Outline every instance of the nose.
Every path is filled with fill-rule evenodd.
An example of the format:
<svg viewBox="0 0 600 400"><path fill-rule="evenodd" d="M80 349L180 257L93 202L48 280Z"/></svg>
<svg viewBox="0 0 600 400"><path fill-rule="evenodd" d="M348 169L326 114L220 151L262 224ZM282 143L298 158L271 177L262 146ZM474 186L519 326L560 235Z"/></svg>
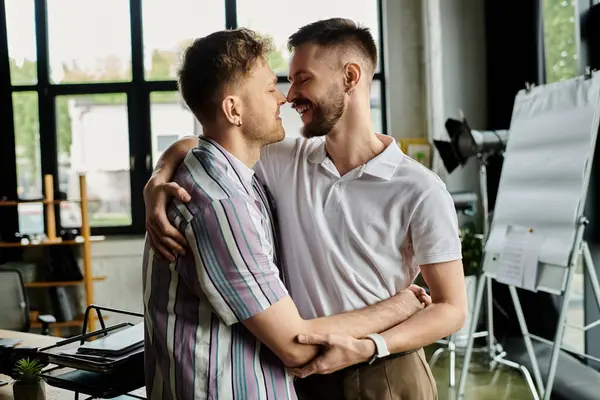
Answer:
<svg viewBox="0 0 600 400"><path fill-rule="evenodd" d="M293 102L297 96L296 97L296 92L294 86L292 85L289 90L287 96L287 102L292 103L294 103Z"/></svg>
<svg viewBox="0 0 600 400"><path fill-rule="evenodd" d="M280 106L286 103L287 99L285 94L281 91L279 91L279 95L278 102Z"/></svg>

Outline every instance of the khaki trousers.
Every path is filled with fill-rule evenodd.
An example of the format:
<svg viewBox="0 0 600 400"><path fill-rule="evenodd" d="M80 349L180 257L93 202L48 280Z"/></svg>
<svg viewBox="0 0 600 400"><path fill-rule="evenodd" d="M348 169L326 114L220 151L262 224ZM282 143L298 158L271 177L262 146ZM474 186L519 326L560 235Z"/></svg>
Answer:
<svg viewBox="0 0 600 400"><path fill-rule="evenodd" d="M352 366L328 375L313 375L303 379L296 379L295 386L299 400L438 400L438 395L435 381L427 362L423 349L408 354L376 360L372 365L364 364Z"/></svg>

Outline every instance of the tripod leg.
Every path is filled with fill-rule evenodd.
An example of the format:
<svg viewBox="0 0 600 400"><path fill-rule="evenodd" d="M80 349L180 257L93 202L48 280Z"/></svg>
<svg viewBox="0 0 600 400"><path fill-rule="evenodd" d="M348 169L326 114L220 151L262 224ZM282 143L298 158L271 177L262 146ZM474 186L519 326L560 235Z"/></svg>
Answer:
<svg viewBox="0 0 600 400"><path fill-rule="evenodd" d="M585 261L584 267L588 274L591 286L594 293L594 296L596 300L599 311L600 309L600 287L598 279L592 257L587 243L583 243L583 249L584 263Z"/></svg>
<svg viewBox="0 0 600 400"><path fill-rule="evenodd" d="M429 364L430 368L433 368L439 359L443 352L447 350L446 348L442 347L436 350L431 357Z"/></svg>
<svg viewBox="0 0 600 400"><path fill-rule="evenodd" d="M557 366L559 353L561 348L564 334L564 330L566 323L567 313L570 301L572 282L576 262L568 268L566 286L564 291L562 304L559 316L558 324L554 340L548 373L548 377L544 394L544 400L550 400Z"/></svg>
<svg viewBox="0 0 600 400"><path fill-rule="evenodd" d="M528 370L523 366L519 366L519 370L520 370L526 382L531 394L533 399L535 400L539 400L539 397L532 379L530 374Z"/></svg>
<svg viewBox="0 0 600 400"><path fill-rule="evenodd" d="M469 332L463 365L459 382L457 395L457 399L462 399L464 395L465 387L468 374L469 366L472 354L474 342L474 334L476 330L483 298L487 277L483 275L479 277L475 303L472 316L471 325L469 329Z"/></svg>
<svg viewBox="0 0 600 400"><path fill-rule="evenodd" d="M532 364L533 373L540 395L543 396L544 387L542 378L533 347L533 345L529 333L518 295L515 286L509 285L509 290L517 316L521 331L524 340L528 355Z"/></svg>
<svg viewBox="0 0 600 400"><path fill-rule="evenodd" d="M454 335L450 336L450 341L448 345L449 350L450 354L449 378L449 383L450 387L454 387L455 385L455 364L456 352L456 348L454 340Z"/></svg>
<svg viewBox="0 0 600 400"><path fill-rule="evenodd" d="M492 279L489 277L487 277L487 291L486 295L487 313L487 320L488 342L488 352L490 363L490 368L494 367L495 362L493 361L495 356L495 338L494 334L493 311L493 302L492 283Z"/></svg>

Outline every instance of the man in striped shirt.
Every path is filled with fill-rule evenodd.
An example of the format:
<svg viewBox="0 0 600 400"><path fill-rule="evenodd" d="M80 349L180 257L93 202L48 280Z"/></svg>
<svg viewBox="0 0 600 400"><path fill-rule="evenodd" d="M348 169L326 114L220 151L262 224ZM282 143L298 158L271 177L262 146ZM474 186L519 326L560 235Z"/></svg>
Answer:
<svg viewBox="0 0 600 400"><path fill-rule="evenodd" d="M295 339L301 333L348 334L358 338L397 325L422 307L415 294L408 290L370 307L329 317L303 320L289 296L278 268L278 248L276 222L271 211L267 192L256 178L252 169L264 145L282 140L285 135L278 112L286 97L276 88L277 79L265 61L271 48L268 42L257 37L252 31L241 29L218 32L197 40L186 51L179 77L179 86L184 99L203 126L204 135L187 155L175 175L174 182L186 191L186 203L176 199L168 208L169 221L184 235L191 251L172 260L166 260L155 253L149 236L144 250L143 277L146 334L145 341L146 390L150 399L296 399L294 388L286 367L301 367L316 356L317 346L301 344ZM375 344L368 338L354 343L353 350L367 360L374 352Z"/></svg>

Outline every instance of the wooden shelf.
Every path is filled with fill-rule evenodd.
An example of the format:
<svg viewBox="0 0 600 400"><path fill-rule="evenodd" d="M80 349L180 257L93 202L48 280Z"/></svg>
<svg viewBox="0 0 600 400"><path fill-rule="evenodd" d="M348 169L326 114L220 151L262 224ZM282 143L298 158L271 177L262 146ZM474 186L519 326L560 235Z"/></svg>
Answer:
<svg viewBox="0 0 600 400"><path fill-rule="evenodd" d="M70 321L59 322L53 323L48 325L53 328L68 327L74 327L79 326L84 322L81 320L74 320ZM31 322L31 327L34 328L41 328L42 324L38 322Z"/></svg>
<svg viewBox="0 0 600 400"><path fill-rule="evenodd" d="M79 281L60 281L54 282L50 281L44 282L32 282L26 283L23 285L27 288L42 288L53 287L74 286L86 283L83 279ZM100 276L96 277L92 277L92 281L102 281L106 280L106 276Z"/></svg>
<svg viewBox="0 0 600 400"><path fill-rule="evenodd" d="M0 248L32 247L54 246L57 245L74 245L81 244L85 242L84 238L82 236L78 236L75 240L62 240L61 238L57 238L52 240L48 239L38 242L31 243L27 239L20 242L0 242ZM90 236L90 242L97 242L105 240L105 236Z"/></svg>
<svg viewBox="0 0 600 400"><path fill-rule="evenodd" d="M0 207L12 207L17 206L23 204L42 204L46 205L50 204L73 203L81 203L81 200L77 199L53 200L38 199L40 200L24 200L0 201ZM88 201L92 202L95 200L90 200Z"/></svg>
<svg viewBox="0 0 600 400"><path fill-rule="evenodd" d="M38 242L31 242L26 239L19 242L0 242L0 248L12 248L31 247L81 245L82 269L83 280L79 281L45 282L30 282L24 286L31 288L41 288L82 285L85 295L85 304L86 308L93 303L94 281L105 280L105 277L92 277L91 242L105 240L105 236L91 236L91 229L89 223L88 202L97 200L88 199L86 178L85 174L79 174L79 199L54 199L54 177L48 173L44 177L44 198L32 200L0 201L0 206L17 206L21 204L42 204L45 221L45 239ZM80 235L73 240L63 240L56 233L56 211L54 205L64 202L80 203L81 220ZM72 321L59 322L51 324L56 336L60 336L60 328L65 327L75 327L83 325L83 317L80 316ZM91 316L88 322L89 331L95 330L96 318ZM35 319L30 321L33 328L38 328L43 326Z"/></svg>

